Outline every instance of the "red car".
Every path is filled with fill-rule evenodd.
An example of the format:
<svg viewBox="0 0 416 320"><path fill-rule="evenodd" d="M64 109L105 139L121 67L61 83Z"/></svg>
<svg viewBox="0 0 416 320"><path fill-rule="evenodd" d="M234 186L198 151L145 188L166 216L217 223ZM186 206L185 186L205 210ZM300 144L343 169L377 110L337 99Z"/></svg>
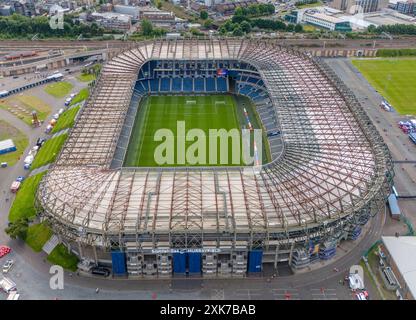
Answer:
<svg viewBox="0 0 416 320"><path fill-rule="evenodd" d="M6 255L11 252L11 248L7 246L0 246L0 258Z"/></svg>

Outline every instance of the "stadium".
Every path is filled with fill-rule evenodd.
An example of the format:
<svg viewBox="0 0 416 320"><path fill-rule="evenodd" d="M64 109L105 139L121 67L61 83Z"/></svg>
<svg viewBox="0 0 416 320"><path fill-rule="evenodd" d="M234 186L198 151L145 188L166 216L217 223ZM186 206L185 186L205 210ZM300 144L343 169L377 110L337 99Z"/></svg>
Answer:
<svg viewBox="0 0 416 320"><path fill-rule="evenodd" d="M304 53L264 40L213 39L170 39L145 41L121 52L105 65L61 152L38 188L37 203L43 219L49 220L56 234L82 261L81 265L97 265L111 267L113 275L135 278L198 275L205 277L240 276L260 272L279 263L288 263L295 272L317 261L332 259L339 243L358 239L363 226L383 208L392 183L393 172L390 154L381 137L351 92L323 62ZM169 125L181 119L190 120L193 126L241 128L241 106L256 127L262 129L265 154L262 167L234 165L199 166L189 164L170 166L157 166L147 154L152 143L148 138L157 127Z"/></svg>

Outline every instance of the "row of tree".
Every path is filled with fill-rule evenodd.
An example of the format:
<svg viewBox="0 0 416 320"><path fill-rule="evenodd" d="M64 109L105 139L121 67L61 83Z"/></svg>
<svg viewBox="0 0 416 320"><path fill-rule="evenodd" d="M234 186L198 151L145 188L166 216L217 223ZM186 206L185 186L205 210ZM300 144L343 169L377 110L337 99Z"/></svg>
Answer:
<svg viewBox="0 0 416 320"><path fill-rule="evenodd" d="M241 36L252 31L253 28L275 31L292 32L303 32L303 27L299 24L287 24L282 21L276 20L256 18L258 19L250 19L246 17L237 16L235 15L231 20L227 20L219 29L220 34L232 33L233 36Z"/></svg>
<svg viewBox="0 0 416 320"><path fill-rule="evenodd" d="M396 24L394 25L382 25L377 27L374 25L370 25L366 30L370 33L376 33L380 34L384 32L397 35L400 34L412 35L416 35L416 25L414 25L408 24L410 25L402 24Z"/></svg>
<svg viewBox="0 0 416 320"><path fill-rule="evenodd" d="M247 7L240 7L236 8L234 15L236 16L247 17L255 17L267 15L271 15L275 13L275 8L273 4L267 4L261 3L259 4L252 4Z"/></svg>
<svg viewBox="0 0 416 320"><path fill-rule="evenodd" d="M79 21L74 22L70 16L65 15L64 18L63 29L51 27L48 17L42 16L32 17L28 17L18 14L12 14L14 15L0 17L0 24L1 36L4 38L12 38L31 37L37 33L39 38L58 37L77 37L82 34L83 37L89 37L102 36L104 32L103 28L94 23L87 25L79 23Z"/></svg>

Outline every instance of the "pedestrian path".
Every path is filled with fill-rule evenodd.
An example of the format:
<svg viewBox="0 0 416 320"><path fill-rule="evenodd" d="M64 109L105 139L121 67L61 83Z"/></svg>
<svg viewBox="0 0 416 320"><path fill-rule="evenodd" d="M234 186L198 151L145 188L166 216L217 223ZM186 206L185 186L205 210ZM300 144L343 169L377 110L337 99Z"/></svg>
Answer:
<svg viewBox="0 0 416 320"><path fill-rule="evenodd" d="M29 177L32 176L37 175L35 174L41 173L49 169L49 168L51 164L46 164L48 165L45 165L41 167L35 169L30 172Z"/></svg>
<svg viewBox="0 0 416 320"><path fill-rule="evenodd" d="M59 239L56 235L52 235L52 236L44 245L42 249L43 251L49 255L53 250L59 243Z"/></svg>
<svg viewBox="0 0 416 320"><path fill-rule="evenodd" d="M69 131L69 128L67 128L62 130L61 130L56 133L52 135L50 139L51 139L66 133Z"/></svg>

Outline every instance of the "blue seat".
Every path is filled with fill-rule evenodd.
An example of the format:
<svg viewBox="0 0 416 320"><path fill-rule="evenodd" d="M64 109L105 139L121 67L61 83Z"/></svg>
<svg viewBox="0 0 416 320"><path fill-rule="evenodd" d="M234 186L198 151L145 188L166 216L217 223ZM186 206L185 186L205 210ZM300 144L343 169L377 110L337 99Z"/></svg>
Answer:
<svg viewBox="0 0 416 320"><path fill-rule="evenodd" d="M186 92L192 92L193 90L193 79L191 78L184 78L183 81L183 91Z"/></svg>
<svg viewBox="0 0 416 320"><path fill-rule="evenodd" d="M219 77L221 78L217 78L217 91L220 92L226 92L227 90L227 83L226 78Z"/></svg>
<svg viewBox="0 0 416 320"><path fill-rule="evenodd" d="M199 92L201 92L205 91L204 84L204 79L202 78L197 78L195 79L194 80L194 87L195 85L194 91Z"/></svg>
<svg viewBox="0 0 416 320"><path fill-rule="evenodd" d="M150 84L150 88L152 92L158 92L159 90L159 79L151 79L153 80L149 80Z"/></svg>
<svg viewBox="0 0 416 320"><path fill-rule="evenodd" d="M179 92L183 91L182 90L182 79L180 78L173 78L172 81L172 91Z"/></svg>
<svg viewBox="0 0 416 320"><path fill-rule="evenodd" d="M208 92L212 92L216 91L215 80L214 78L206 78L206 91Z"/></svg>
<svg viewBox="0 0 416 320"><path fill-rule="evenodd" d="M162 78L161 80L160 87L160 91L170 91L171 89L170 85L171 83L171 79L169 78Z"/></svg>

